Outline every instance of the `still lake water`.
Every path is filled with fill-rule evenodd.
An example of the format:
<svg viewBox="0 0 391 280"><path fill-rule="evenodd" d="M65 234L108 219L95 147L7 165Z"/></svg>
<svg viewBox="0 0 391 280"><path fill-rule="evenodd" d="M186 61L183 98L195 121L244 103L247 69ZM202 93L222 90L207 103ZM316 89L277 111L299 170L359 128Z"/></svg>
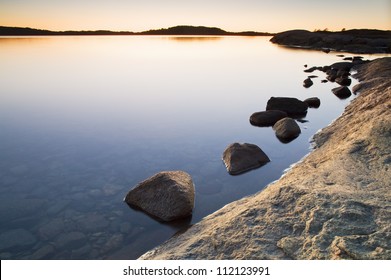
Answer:
<svg viewBox="0 0 391 280"><path fill-rule="evenodd" d="M48 37L0 38L0 259L133 259L166 240L179 230L198 221L230 202L259 191L282 175L283 171L309 152L311 135L341 114L349 99L341 101L330 92L336 84L320 84L325 74L314 72L318 77L310 89L303 88L302 82L307 76L302 65L317 66L329 65L341 59L330 53L287 49L269 43L270 37L177 37L110 36L106 37ZM162 170L183 170L192 175L196 190L196 202L193 216L186 221L163 225L144 214L129 208L122 199L134 185ZM249 125L249 117L253 112L265 110L267 100L272 96L288 96L303 99L316 96L322 101L320 109L309 109L305 123L299 123L303 133L291 143L283 144L275 136L271 128L260 128ZM224 149L233 142L247 142L259 145L272 160L267 165L239 176L229 176L221 159Z"/></svg>

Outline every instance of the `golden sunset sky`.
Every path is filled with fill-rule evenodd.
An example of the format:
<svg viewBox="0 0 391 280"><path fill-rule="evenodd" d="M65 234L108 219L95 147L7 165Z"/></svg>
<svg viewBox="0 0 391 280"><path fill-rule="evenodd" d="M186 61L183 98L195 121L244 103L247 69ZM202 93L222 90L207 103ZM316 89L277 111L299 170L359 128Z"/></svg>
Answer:
<svg viewBox="0 0 391 280"><path fill-rule="evenodd" d="M230 31L243 31L248 30L272 32L278 32L293 29L305 29L309 30L320 29L339 30L343 29L363 28L391 30L391 0L329 0L325 1L307 0L183 0L60 0L0 0L0 25L9 26L28 27L53 30L96 30L101 29L117 31L123 30L132 31L140 31L168 27L178 25L192 25L215 26Z"/></svg>

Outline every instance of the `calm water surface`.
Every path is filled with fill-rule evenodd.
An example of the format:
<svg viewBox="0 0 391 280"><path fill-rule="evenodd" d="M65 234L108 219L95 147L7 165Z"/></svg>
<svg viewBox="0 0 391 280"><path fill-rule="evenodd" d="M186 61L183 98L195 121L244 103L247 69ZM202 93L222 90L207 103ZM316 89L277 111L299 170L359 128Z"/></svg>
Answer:
<svg viewBox="0 0 391 280"><path fill-rule="evenodd" d="M338 116L349 101L337 99L330 91L336 84L321 84L323 73L315 72L314 86L308 89L302 88L302 82L307 76L302 65L317 66L328 65L340 60L334 54L286 49L268 43L269 38L223 37L62 37L0 38L0 259L133 259L164 241L181 229L196 222L230 202L260 191L269 183L279 178L285 169L309 152L311 136ZM162 170L184 170L192 175L196 189L196 205L191 219L173 224L162 224L141 213L129 208L123 201L123 197L134 185ZM271 128L252 127L248 117L254 112L264 110L270 96L288 96L303 99L314 96L320 97L322 103L320 109L309 109L305 123L300 123L302 134L289 144L283 144L275 136ZM224 149L233 142L247 142L259 145L271 159L270 163L259 169L237 176L229 176L221 160Z"/></svg>

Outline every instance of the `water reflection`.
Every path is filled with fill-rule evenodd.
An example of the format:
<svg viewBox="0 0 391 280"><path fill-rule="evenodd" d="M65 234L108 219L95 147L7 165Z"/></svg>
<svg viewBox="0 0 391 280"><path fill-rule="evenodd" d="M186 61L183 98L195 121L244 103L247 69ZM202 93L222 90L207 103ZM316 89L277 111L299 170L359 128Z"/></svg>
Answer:
<svg viewBox="0 0 391 280"><path fill-rule="evenodd" d="M169 36L170 37L166 37L170 40L181 42L200 42L213 41L217 41L223 39L223 37L207 36Z"/></svg>

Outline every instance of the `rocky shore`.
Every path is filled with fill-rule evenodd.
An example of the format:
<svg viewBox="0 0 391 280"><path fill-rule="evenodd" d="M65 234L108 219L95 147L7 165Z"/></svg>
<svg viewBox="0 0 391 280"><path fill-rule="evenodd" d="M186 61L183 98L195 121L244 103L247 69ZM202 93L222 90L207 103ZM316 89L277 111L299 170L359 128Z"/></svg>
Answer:
<svg viewBox="0 0 391 280"><path fill-rule="evenodd" d="M144 254L140 259L391 259L391 170L391 58L381 58L368 63L355 65L357 72L355 76L361 82L352 89L359 94L347 107L342 116L314 136L313 142L314 150L300 162L293 167L277 181L269 185L262 191L256 194L231 203L197 223L153 250Z"/></svg>
<svg viewBox="0 0 391 280"><path fill-rule="evenodd" d="M279 33L274 36L270 41L276 44L292 47L299 48L322 50L326 52L333 51L344 51L352 53L391 53L391 31L357 29L359 30L350 30L338 32L319 31L313 32L305 30L292 30Z"/></svg>

